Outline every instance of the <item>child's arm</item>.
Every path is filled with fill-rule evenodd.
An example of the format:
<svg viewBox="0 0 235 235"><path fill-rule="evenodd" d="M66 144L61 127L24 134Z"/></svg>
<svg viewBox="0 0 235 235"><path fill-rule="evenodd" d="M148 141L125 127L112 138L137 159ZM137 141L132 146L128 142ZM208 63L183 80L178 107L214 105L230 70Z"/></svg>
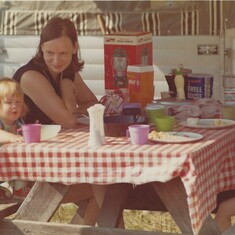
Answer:
<svg viewBox="0 0 235 235"><path fill-rule="evenodd" d="M19 142L23 142L23 137L20 135L13 134L0 129L0 143L3 144L8 143Z"/></svg>

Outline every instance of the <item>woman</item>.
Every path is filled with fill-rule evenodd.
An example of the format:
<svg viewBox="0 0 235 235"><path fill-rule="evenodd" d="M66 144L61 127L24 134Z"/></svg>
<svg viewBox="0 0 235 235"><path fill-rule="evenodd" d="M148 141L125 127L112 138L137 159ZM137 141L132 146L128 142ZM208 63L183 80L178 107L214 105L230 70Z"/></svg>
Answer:
<svg viewBox="0 0 235 235"><path fill-rule="evenodd" d="M84 63L79 60L77 52L79 48L77 37L77 33L74 24L68 19L64 19L56 17L48 21L41 33L40 40L37 52L34 58L30 60L27 64L18 69L12 78L19 82L25 95L25 101L30 111L26 114L25 123L32 123L38 122L42 124L49 124L54 123L62 125L65 128L73 128L77 126L77 115L80 113L86 113L88 107L98 102L94 94L89 89L83 81L79 73L82 70ZM94 214L98 213L99 208L94 199L92 190L90 184L79 184L77 185L72 185L69 192L62 202L77 202L86 199L90 200L88 213L84 219L84 224L95 224Z"/></svg>
<svg viewBox="0 0 235 235"><path fill-rule="evenodd" d="M61 125L65 128L74 128L77 124L76 116L80 113L86 113L88 107L98 102L95 96L86 85L78 72L82 70L84 64L83 61L79 61L77 52L79 48L77 37L77 33L74 24L68 19L64 19L57 17L50 19L41 32L39 46L35 57L28 62L28 63L17 70L13 78L19 82L25 95L25 101L29 109L29 111L24 122L29 123L39 122L43 124L57 123Z"/></svg>

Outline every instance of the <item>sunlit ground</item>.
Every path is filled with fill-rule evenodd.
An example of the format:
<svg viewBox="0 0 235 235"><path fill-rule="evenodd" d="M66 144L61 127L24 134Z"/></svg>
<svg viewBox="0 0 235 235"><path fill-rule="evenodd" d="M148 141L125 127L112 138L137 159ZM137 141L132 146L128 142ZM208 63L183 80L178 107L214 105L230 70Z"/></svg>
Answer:
<svg viewBox="0 0 235 235"><path fill-rule="evenodd" d="M179 229L173 220L169 213L165 212L140 211L134 211L125 210L123 214L124 218L125 228L128 229L138 230L153 231L160 231L165 232L180 233ZM64 223L69 223L71 220L77 209L77 208L78 207L71 203L67 203L69 204L62 204L53 217L51 221L53 222ZM235 217L234 216L231 223L235 224Z"/></svg>

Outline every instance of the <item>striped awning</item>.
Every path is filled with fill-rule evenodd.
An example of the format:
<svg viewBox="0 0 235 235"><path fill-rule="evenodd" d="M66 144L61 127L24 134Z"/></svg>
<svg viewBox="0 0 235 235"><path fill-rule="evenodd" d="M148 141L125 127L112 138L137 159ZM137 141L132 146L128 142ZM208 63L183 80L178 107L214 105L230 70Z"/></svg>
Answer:
<svg viewBox="0 0 235 235"><path fill-rule="evenodd" d="M133 2L122 2L122 4L130 4L122 10L119 5L112 9L112 1L104 2L110 6L103 9L104 5L100 6L96 1L88 1L60 2L59 6L54 2L35 1L39 4L32 2L27 2L35 6L26 8L25 5L9 6L2 5L0 9L0 35L39 35L42 29L48 20L55 16L60 16L64 18L70 18L75 24L79 35L102 35L101 29L96 15L101 14L104 20L107 33L111 33L124 30L127 31L146 31L151 32L154 36L177 35L219 35L224 28L224 24L226 19L226 26L230 28L235 28L235 12L231 10L235 8L235 2L231 1L212 1L190 1L198 3L188 7L161 9L150 8L148 4L144 1L133 1L136 5L132 11ZM173 2L171 1L161 1L164 2ZM26 2L21 2L25 4Z"/></svg>

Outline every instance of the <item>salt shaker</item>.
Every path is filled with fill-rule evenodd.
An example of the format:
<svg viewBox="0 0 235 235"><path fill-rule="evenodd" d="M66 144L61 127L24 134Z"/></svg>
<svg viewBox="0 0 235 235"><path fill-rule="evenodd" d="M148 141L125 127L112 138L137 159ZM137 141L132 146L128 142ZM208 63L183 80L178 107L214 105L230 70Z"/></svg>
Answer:
<svg viewBox="0 0 235 235"><path fill-rule="evenodd" d="M89 115L90 125L90 129L88 145L91 147L103 145L102 144L100 132L100 126L98 121L96 120L98 115L99 110L94 106L87 108L87 110Z"/></svg>
<svg viewBox="0 0 235 235"><path fill-rule="evenodd" d="M101 104L95 104L94 107L96 107L98 109L97 116L97 121L99 126L98 126L100 133L101 140L102 144L105 144L106 143L104 129L104 114L105 106Z"/></svg>

